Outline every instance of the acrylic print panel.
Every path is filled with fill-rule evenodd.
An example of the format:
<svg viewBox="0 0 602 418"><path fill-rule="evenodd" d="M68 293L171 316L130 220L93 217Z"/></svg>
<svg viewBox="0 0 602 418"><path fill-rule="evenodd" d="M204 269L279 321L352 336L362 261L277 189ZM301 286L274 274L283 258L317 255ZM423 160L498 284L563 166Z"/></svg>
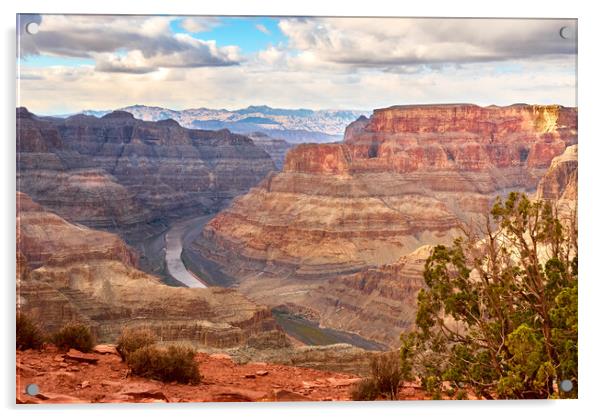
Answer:
<svg viewBox="0 0 602 418"><path fill-rule="evenodd" d="M578 394L577 357L577 186L576 19L484 19L42 15L18 14L17 203L17 403L286 401L576 398Z"/></svg>

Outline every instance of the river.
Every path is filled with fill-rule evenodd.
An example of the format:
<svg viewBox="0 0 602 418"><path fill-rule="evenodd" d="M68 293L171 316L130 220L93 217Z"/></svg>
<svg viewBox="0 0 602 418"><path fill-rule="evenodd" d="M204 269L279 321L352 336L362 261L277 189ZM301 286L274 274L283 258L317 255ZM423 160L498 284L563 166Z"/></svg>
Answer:
<svg viewBox="0 0 602 418"><path fill-rule="evenodd" d="M191 218L174 223L165 234L165 259L167 271L173 278L187 287L196 288L207 288L206 283L197 275L187 269L181 257L184 243L193 239L201 231L204 226L214 215L206 215L199 217Z"/></svg>
<svg viewBox="0 0 602 418"><path fill-rule="evenodd" d="M204 258L188 257L190 266L196 273L188 269L182 258L183 248L188 246L201 232L204 227L216 214L212 214L183 219L175 222L167 231L141 242L137 248L142 251L145 257L149 273L160 275L168 280L173 280L173 285L180 285L193 288L206 288L208 283L203 280L204 277L211 285L224 286L223 281L216 281L214 276L219 274ZM309 345L323 345L339 343L346 343L369 350L383 350L387 347L377 342L365 339L356 334L327 328L321 328L317 322L311 321L298 316L275 310L272 314L280 326L290 335L302 342Z"/></svg>

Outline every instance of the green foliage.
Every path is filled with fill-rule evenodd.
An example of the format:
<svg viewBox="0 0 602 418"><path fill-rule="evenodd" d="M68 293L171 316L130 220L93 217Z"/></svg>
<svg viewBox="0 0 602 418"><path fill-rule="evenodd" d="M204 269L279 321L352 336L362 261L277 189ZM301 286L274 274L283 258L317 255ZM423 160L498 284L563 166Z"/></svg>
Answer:
<svg viewBox="0 0 602 418"><path fill-rule="evenodd" d="M484 228L477 232L468 230L450 246L436 246L425 263L424 277L427 288L419 292L415 331L402 335L401 364L405 377L417 376L426 390L434 397L440 397L447 381L456 397L465 395L467 386L484 398L521 398L577 397L577 233L574 221L560 219L550 203L532 202L523 195L511 193L505 202L497 200ZM558 382L569 378L576 388L568 393L558 392Z"/></svg>
<svg viewBox="0 0 602 418"><path fill-rule="evenodd" d="M77 323L72 323L66 325L59 331L52 336L52 341L59 349L68 350L72 348L83 352L87 352L91 351L95 344L95 340L89 327L83 324Z"/></svg>
<svg viewBox="0 0 602 418"><path fill-rule="evenodd" d="M118 340L117 349L123 359L127 361L130 354L141 348L156 344L156 336L152 330L148 328L140 327L142 328L124 328Z"/></svg>
<svg viewBox="0 0 602 418"><path fill-rule="evenodd" d="M133 374L143 377L155 379L167 382L173 382L198 384L202 377L199 372L197 363L195 359L195 352L192 348L183 346L176 345L170 346L165 349L152 345L141 347L128 355L128 364Z"/></svg>
<svg viewBox="0 0 602 418"><path fill-rule="evenodd" d="M555 298L555 304L552 308L550 314L553 327L551 331L551 335L558 359L557 381L571 380L574 388L573 392L577 392L578 352L578 347L577 343L578 337L577 321L578 297L578 284L576 279L571 285L563 289ZM559 392L559 397L572 397L570 393Z"/></svg>
<svg viewBox="0 0 602 418"><path fill-rule="evenodd" d="M26 315L22 313L17 313L16 318L16 347L18 350L35 349L40 349L44 341L44 335L34 322Z"/></svg>

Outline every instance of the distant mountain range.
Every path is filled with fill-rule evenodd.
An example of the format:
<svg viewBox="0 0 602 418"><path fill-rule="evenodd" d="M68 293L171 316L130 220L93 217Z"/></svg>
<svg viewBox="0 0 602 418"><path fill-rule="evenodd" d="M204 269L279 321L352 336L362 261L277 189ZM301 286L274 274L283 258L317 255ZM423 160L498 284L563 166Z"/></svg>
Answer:
<svg viewBox="0 0 602 418"><path fill-rule="evenodd" d="M352 110L320 110L316 111L308 109L286 109L272 108L268 106L250 106L246 108L237 110L199 108L178 111L160 107L138 105L134 105L115 110L122 110L132 113L135 118L151 121L157 121L167 119L175 120L185 127L202 129L217 130L226 128L235 133L247 134L261 132L278 139L283 139L293 143L310 142L332 142L341 140L346 126L362 115L368 115L372 112ZM113 110L83 110L83 114L101 117Z"/></svg>

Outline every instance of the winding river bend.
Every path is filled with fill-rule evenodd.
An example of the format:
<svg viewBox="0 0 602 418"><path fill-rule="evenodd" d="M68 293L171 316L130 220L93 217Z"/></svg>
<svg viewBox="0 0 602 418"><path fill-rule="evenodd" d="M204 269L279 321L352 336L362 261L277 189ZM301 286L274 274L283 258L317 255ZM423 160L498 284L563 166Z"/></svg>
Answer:
<svg viewBox="0 0 602 418"><path fill-rule="evenodd" d="M196 273L187 268L182 258L184 248L188 247L191 243L201 232L204 227L216 214L210 214L181 220L176 222L165 232L146 241L143 247L147 256L164 258L164 272L180 284L187 287L205 288L209 285L199 275L203 275L211 282L212 266L202 264L201 260L192 259L190 267L195 269ZM380 343L366 339L358 335L339 330L320 327L319 323L315 322L277 310L273 310L274 318L287 334L308 345L326 345L340 343L347 343L368 350L386 350L386 346Z"/></svg>
<svg viewBox="0 0 602 418"><path fill-rule="evenodd" d="M187 269L181 257L183 246L191 241L202 230L205 225L215 215L206 215L180 221L173 224L165 235L165 259L167 271L173 278L188 287L195 288L206 288L207 284L197 275L191 271Z"/></svg>

